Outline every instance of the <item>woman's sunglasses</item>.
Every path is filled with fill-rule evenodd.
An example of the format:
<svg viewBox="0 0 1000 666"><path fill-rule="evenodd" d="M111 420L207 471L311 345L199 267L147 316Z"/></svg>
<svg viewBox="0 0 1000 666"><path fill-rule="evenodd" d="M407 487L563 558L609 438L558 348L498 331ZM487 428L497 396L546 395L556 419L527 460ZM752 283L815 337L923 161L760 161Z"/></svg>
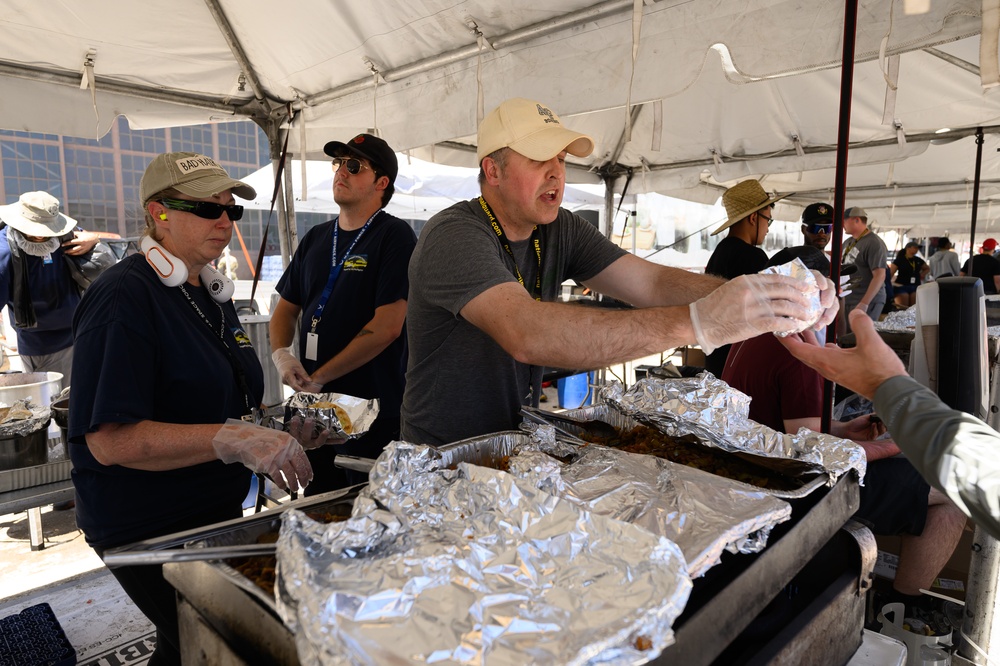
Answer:
<svg viewBox="0 0 1000 666"><path fill-rule="evenodd" d="M363 163L359 160L355 158L347 158L341 157L332 160L332 169L335 174L343 165L349 174L356 175L363 169L371 169L371 167Z"/></svg>
<svg viewBox="0 0 1000 666"><path fill-rule="evenodd" d="M809 224L809 232L815 234L824 234L829 235L832 231L832 224Z"/></svg>
<svg viewBox="0 0 1000 666"><path fill-rule="evenodd" d="M169 199L163 199L158 202L169 209L188 212L207 220L218 220L225 211L230 220L235 222L242 218L244 207L240 205L224 205L210 202Z"/></svg>

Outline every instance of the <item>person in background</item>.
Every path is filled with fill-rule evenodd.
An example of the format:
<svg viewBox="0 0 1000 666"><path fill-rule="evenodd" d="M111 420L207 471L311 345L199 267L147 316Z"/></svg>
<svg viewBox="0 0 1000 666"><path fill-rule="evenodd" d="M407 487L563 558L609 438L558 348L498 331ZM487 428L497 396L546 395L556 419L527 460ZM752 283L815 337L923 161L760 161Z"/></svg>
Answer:
<svg viewBox="0 0 1000 666"><path fill-rule="evenodd" d="M856 517L870 527L875 534L901 537L900 558L889 601L900 601L909 607L922 604L920 589L928 589L953 553L962 533L966 517L940 490L930 487L906 458L898 457L899 449L894 442L887 440L871 441L879 434L868 414L846 422L831 421L831 435L853 440L865 450L868 464ZM783 339L770 333L733 344L722 378L727 384L751 397L749 418L777 431L795 434L801 427L820 432L823 401L823 380L820 374L793 356L784 346ZM769 265L784 264L774 256ZM790 336L802 339L802 333Z"/></svg>
<svg viewBox="0 0 1000 666"><path fill-rule="evenodd" d="M92 261L98 239L97 235L77 229L77 221L60 212L60 201L47 192L37 191L22 194L16 203L0 207L0 219L6 228L0 229L0 289L16 332L18 352L25 372L57 372L63 374L63 387L71 386L73 355L72 319L81 298L82 288L74 276L75 265L69 265L74 261Z"/></svg>
<svg viewBox="0 0 1000 666"><path fill-rule="evenodd" d="M221 275L207 266L220 256L244 210L233 197L254 198L253 188L232 178L212 158L192 153L167 153L155 157L143 174L139 190L146 223L141 253L128 256L105 272L85 293L74 318L74 380L69 409L69 448L76 491L77 522L88 542L102 558L107 549L240 517L253 471L265 473L290 491L307 485L312 473L303 448L325 444L326 431L313 435L313 422L292 424L295 436L239 420L260 406L264 388L263 370L225 290L210 293L205 285L220 285ZM180 664L175 589L163 579L161 565L115 567L111 572L131 599L156 627L156 648L149 664Z"/></svg>
<svg viewBox="0 0 1000 666"><path fill-rule="evenodd" d="M845 299L846 312L860 307L873 321L877 321L881 315L886 302L886 293L885 286L887 266L887 249L884 243L868 226L867 213L861 207L852 207L845 211L843 231L851 237L844 244L842 263L855 266L857 270L851 277L847 287L851 292Z"/></svg>
<svg viewBox="0 0 1000 666"><path fill-rule="evenodd" d="M803 257L817 256L812 262L806 262L808 266L812 265L823 274L829 276L830 272L830 262L826 249L831 238L833 225L833 207L820 201L809 205L803 211L801 228L805 241L803 247L816 249L816 253L811 252L803 253Z"/></svg>
<svg viewBox="0 0 1000 666"><path fill-rule="evenodd" d="M985 294L990 295L1000 293L1000 261L993 256L998 244L994 238L987 238L983 243L980 249L980 253L966 261L961 270L959 275L977 277L982 281Z"/></svg>
<svg viewBox="0 0 1000 666"><path fill-rule="evenodd" d="M947 406L929 389L910 377L896 354L879 336L871 322L852 312L850 316L856 337L856 348L843 349L831 344L821 348L806 334L802 340L788 337L783 344L794 356L827 378L872 400L897 445L930 484L947 495L962 511L995 538L1000 539L1000 458L996 455L1000 447L1000 434L981 420Z"/></svg>
<svg viewBox="0 0 1000 666"><path fill-rule="evenodd" d="M905 309L915 304L916 300L915 291L930 271L929 267L923 259L917 255L920 249L920 243L910 241L899 252L889 267L895 302L898 307Z"/></svg>
<svg viewBox="0 0 1000 666"><path fill-rule="evenodd" d="M731 187L723 194L722 201L729 218L710 235L717 235L728 228L728 235L718 243L705 268L706 273L730 280L738 276L754 274L766 267L768 258L765 252L759 247L764 241L772 220L774 204L783 196L769 196L757 180L749 179ZM729 349L728 345L724 345L706 355L706 369L717 377L721 375Z"/></svg>
<svg viewBox="0 0 1000 666"><path fill-rule="evenodd" d="M961 270L958 255L952 248L952 244L949 238L945 237L940 237L937 242L937 251L930 256L929 263L930 275L934 280L944 277L948 277L959 276Z"/></svg>
<svg viewBox="0 0 1000 666"><path fill-rule="evenodd" d="M272 357L285 383L297 391L334 392L379 401L379 414L367 433L335 450L330 446L309 452L315 477L306 494L316 494L366 481L364 476L334 467L336 452L376 459L389 442L399 438L399 413L402 400L408 343L403 328L407 310L407 268L416 240L410 225L384 211L392 196L398 168L396 154L383 139L362 133L347 142L331 141L323 150L333 158L333 196L340 209L338 217L308 231L275 289L280 295L270 322ZM298 350L291 348L296 323L302 318Z"/></svg>
<svg viewBox="0 0 1000 666"><path fill-rule="evenodd" d="M585 220L560 207L566 178L566 155L587 156L594 150L593 138L566 128L555 113L543 104L514 97L490 112L480 125L477 138L481 197L454 205L434 216L423 230L410 262L407 327L410 349L400 431L405 442L439 444L518 427L522 405L538 405L543 368L594 369L685 344L700 343L705 351L767 331L786 330L810 320L801 282L784 276L764 275L742 276L729 281L650 263L619 248ZM635 308L619 310L581 307L555 302L565 279L573 279L602 294L630 303ZM816 326L830 322L837 312L833 284L820 275L821 300L826 308ZM755 212L771 205L766 193L760 200L745 204Z"/></svg>

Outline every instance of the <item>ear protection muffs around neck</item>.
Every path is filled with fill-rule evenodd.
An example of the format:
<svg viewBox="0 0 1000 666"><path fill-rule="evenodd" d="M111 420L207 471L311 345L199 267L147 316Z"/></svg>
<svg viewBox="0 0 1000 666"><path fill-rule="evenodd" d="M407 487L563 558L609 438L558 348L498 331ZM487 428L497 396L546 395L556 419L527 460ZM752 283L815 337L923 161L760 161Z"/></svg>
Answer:
<svg viewBox="0 0 1000 666"><path fill-rule="evenodd" d="M140 242L140 247L148 264L152 267L163 284L169 287L178 287L188 280L189 274L187 266L175 256L170 253L150 236L144 235ZM208 291L214 301L221 303L231 300L235 290L235 285L233 281L209 265L205 265L199 273L199 277L203 285Z"/></svg>

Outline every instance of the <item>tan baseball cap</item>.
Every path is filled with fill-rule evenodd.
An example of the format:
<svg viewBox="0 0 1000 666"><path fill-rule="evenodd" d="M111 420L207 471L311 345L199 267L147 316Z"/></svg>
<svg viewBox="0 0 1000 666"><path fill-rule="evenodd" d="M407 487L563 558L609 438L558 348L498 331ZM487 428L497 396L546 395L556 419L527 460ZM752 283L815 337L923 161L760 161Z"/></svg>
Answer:
<svg viewBox="0 0 1000 666"><path fill-rule="evenodd" d="M511 98L502 103L484 118L479 128L477 142L477 161L482 162L483 158L501 148L508 147L529 159L544 161L551 159L564 150L578 157L590 156L594 149L594 140L589 136L565 128L558 117L547 107L537 102L521 98Z"/></svg>
<svg viewBox="0 0 1000 666"><path fill-rule="evenodd" d="M186 195L197 198L209 198L229 188L236 195L247 200L253 200L256 196L256 191L250 185L231 178L223 167L210 157L190 152L173 152L158 155L147 167L142 177L140 185L140 196L144 206L156 194L171 187Z"/></svg>

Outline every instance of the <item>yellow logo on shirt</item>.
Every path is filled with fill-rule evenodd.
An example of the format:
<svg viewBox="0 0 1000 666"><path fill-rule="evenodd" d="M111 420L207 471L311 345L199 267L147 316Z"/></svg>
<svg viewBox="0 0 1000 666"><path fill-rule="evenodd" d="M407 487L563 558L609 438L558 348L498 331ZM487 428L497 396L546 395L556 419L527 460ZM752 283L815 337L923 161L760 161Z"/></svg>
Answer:
<svg viewBox="0 0 1000 666"><path fill-rule="evenodd" d="M342 270L361 272L367 267L367 255L350 255L343 262Z"/></svg>
<svg viewBox="0 0 1000 666"><path fill-rule="evenodd" d="M252 348L252 344L250 339L243 329L237 327L237 328L232 329L233 336L239 348Z"/></svg>

